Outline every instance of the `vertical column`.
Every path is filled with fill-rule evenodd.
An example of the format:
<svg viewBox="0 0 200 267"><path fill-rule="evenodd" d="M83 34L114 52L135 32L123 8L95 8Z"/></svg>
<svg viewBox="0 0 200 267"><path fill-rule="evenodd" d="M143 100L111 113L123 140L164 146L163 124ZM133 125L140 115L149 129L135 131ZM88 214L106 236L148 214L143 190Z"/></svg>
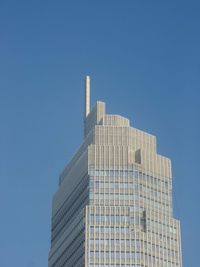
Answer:
<svg viewBox="0 0 200 267"><path fill-rule="evenodd" d="M90 76L86 76L85 81L85 114L84 118L86 119L86 118L90 112Z"/></svg>
<svg viewBox="0 0 200 267"><path fill-rule="evenodd" d="M86 119L88 115L90 112L90 76L86 76L85 79L85 95L84 110L85 108L84 113L84 138L86 135Z"/></svg>

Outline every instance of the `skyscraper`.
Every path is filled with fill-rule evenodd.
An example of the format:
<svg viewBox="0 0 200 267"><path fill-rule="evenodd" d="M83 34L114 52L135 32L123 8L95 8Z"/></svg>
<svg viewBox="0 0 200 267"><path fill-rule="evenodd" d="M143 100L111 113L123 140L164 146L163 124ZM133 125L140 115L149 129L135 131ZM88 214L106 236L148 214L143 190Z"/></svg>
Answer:
<svg viewBox="0 0 200 267"><path fill-rule="evenodd" d="M49 267L137 267L182 267L180 232L180 222L173 217L171 160L158 154L156 147L156 137L152 135L132 127L128 119L118 115L111 115L106 113L106 107L104 102L98 102L90 111L90 79L87 75L85 85L84 142L59 177L59 188L53 197L52 218L51 247L49 255Z"/></svg>

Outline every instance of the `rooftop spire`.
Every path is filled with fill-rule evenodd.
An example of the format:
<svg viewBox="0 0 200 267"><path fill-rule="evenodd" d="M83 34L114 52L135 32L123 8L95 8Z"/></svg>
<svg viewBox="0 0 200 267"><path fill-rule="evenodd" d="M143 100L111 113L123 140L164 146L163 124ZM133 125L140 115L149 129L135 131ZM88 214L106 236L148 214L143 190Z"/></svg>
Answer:
<svg viewBox="0 0 200 267"><path fill-rule="evenodd" d="M90 112L90 76L86 76L85 79L85 100L84 107L85 105L84 110L85 108L84 113L84 138L86 135L86 119Z"/></svg>
<svg viewBox="0 0 200 267"><path fill-rule="evenodd" d="M90 76L86 76L85 79L85 110L84 119L86 119L86 118L90 112Z"/></svg>

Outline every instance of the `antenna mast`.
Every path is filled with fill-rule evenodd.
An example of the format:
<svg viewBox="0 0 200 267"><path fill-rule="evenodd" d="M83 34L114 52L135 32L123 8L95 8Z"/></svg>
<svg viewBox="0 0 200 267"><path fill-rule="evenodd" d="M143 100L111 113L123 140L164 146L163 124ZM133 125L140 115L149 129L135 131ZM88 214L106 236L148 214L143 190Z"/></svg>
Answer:
<svg viewBox="0 0 200 267"><path fill-rule="evenodd" d="M86 76L85 79L85 104L84 119L84 136L85 134L86 119L88 115L90 112L90 76Z"/></svg>

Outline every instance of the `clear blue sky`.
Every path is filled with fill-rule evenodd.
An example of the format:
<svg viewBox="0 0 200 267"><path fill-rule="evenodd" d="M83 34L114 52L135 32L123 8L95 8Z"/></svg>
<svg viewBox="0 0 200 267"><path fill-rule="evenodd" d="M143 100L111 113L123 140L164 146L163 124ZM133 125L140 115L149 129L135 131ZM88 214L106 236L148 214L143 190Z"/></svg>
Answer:
<svg viewBox="0 0 200 267"><path fill-rule="evenodd" d="M199 175L200 95L200 1L144 1L138 0L64 1L40 0L28 1L0 0L0 184L0 267L46 267L50 243L50 224L52 195L57 189L58 175L82 142L83 100L83 79L86 74L90 74L92 78L92 103L98 99L106 101L108 112L124 115L130 119L133 126L156 135L158 143L158 152L171 158L173 163L175 216L181 220L182 230L183 258L184 267L199 267L200 179Z"/></svg>

